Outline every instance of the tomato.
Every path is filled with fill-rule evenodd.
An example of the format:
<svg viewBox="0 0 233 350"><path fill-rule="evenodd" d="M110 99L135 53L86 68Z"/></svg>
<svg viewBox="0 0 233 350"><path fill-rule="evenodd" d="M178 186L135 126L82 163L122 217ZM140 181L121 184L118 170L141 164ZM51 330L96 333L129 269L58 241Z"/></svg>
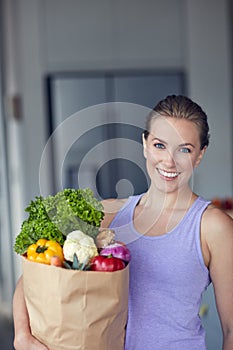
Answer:
<svg viewBox="0 0 233 350"><path fill-rule="evenodd" d="M63 265L62 261L60 257L56 255L55 255L53 256L52 256L50 260L50 264L53 266L60 267L64 266Z"/></svg>
<svg viewBox="0 0 233 350"><path fill-rule="evenodd" d="M123 269L125 268L125 263L121 259L110 256L97 256L93 258L92 257L90 268L90 270L95 271L100 271L111 272Z"/></svg>

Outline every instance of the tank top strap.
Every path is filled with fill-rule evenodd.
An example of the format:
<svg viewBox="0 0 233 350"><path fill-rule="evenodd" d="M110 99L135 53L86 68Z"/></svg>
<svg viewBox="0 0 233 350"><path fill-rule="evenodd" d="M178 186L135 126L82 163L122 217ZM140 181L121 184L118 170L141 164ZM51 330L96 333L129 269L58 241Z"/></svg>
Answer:
<svg viewBox="0 0 233 350"><path fill-rule="evenodd" d="M132 196L130 196L126 202L118 212L112 221L110 225L110 227L113 227L115 224L119 225L123 225L127 224L132 220L133 216L134 210L141 197L142 197L144 193L141 194Z"/></svg>
<svg viewBox="0 0 233 350"><path fill-rule="evenodd" d="M186 223L188 219L189 220L194 220L197 222L198 222L198 218L201 219L203 213L208 206L211 202L199 196L192 205L189 209L185 216L184 215L184 220L181 220L180 226L181 225L182 227L183 221Z"/></svg>

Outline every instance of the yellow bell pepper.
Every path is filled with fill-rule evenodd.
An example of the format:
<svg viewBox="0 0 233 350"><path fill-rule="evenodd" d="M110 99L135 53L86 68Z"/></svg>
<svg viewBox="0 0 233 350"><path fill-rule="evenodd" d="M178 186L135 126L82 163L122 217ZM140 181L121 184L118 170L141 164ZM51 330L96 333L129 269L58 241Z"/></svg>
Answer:
<svg viewBox="0 0 233 350"><path fill-rule="evenodd" d="M64 261L63 250L61 246L58 242L50 240L43 239L39 239L36 243L30 245L27 250L27 256L28 260L35 262L46 264L50 264L51 259L53 256L57 256L62 260L60 261Z"/></svg>

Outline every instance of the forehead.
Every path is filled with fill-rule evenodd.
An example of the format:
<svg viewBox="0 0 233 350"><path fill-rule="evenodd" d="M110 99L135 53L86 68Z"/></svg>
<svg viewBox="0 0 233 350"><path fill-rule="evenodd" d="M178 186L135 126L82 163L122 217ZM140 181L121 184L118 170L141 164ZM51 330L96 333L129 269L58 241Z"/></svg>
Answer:
<svg viewBox="0 0 233 350"><path fill-rule="evenodd" d="M171 140L176 141L180 143L197 142L199 141L199 133L198 126L193 122L186 119L182 119L170 117L164 117L160 116L151 120L150 131L153 136L161 139L165 141L169 141Z"/></svg>

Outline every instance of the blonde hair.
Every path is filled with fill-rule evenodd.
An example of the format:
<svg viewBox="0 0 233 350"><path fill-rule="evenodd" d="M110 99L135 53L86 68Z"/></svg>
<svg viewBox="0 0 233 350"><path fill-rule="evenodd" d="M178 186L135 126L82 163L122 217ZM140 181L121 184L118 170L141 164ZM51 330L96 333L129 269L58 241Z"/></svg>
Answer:
<svg viewBox="0 0 233 350"><path fill-rule="evenodd" d="M160 116L175 118L184 119L188 120L196 124L199 130L200 134L200 139L201 149L209 145L209 126L207 120L207 115L200 106L189 98L185 96L181 95L169 95L164 99L158 102L158 103L149 114L146 121L146 129L144 133L145 138L147 138L150 131L151 122L155 117Z"/></svg>

